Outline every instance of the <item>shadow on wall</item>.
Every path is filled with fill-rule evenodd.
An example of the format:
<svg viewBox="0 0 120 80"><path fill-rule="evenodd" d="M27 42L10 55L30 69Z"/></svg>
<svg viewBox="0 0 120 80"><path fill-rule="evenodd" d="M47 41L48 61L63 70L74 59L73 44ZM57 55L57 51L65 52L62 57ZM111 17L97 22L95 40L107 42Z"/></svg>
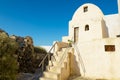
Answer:
<svg viewBox="0 0 120 80"><path fill-rule="evenodd" d="M109 37L109 31L107 26L106 25L107 37Z"/></svg>
<svg viewBox="0 0 120 80"><path fill-rule="evenodd" d="M103 38L108 38L109 36L109 31L105 21L102 19L102 30Z"/></svg>
<svg viewBox="0 0 120 80"><path fill-rule="evenodd" d="M71 54L70 61L71 59L70 64L70 77L75 76L81 76L80 71L79 64L78 66L79 62L77 61L76 60L76 56L73 54Z"/></svg>

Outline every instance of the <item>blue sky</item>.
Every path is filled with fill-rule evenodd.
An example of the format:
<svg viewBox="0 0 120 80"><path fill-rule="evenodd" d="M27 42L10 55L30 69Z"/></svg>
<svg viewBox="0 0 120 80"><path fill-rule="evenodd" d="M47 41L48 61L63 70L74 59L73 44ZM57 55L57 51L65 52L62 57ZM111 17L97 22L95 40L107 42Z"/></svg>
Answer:
<svg viewBox="0 0 120 80"><path fill-rule="evenodd" d="M28 36L28 35L32 37L34 41L34 45L38 46L45 45L52 45L53 41L61 41L62 37L63 36L67 36L68 34L68 23L71 19L76 9L80 6L85 3L92 3L96 5L101 8L101 9L105 15L109 14L113 14L118 13L117 9L117 0L0 0L0 28L6 31L10 35L14 34L18 36Z"/></svg>

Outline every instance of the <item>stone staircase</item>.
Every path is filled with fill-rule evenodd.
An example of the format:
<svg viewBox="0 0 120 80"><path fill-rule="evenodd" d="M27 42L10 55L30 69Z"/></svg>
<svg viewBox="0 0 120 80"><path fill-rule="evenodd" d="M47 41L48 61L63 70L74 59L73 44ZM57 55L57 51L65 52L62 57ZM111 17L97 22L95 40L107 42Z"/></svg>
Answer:
<svg viewBox="0 0 120 80"><path fill-rule="evenodd" d="M51 56L51 61L50 59L47 67L46 65L46 69L43 73L43 76L38 79L41 80L67 80L68 77L70 73L70 71L69 66L70 68L69 63L70 60L69 59L69 54L72 50L72 48L70 47L65 47L67 48L64 47L58 50L59 51L54 52L52 58Z"/></svg>

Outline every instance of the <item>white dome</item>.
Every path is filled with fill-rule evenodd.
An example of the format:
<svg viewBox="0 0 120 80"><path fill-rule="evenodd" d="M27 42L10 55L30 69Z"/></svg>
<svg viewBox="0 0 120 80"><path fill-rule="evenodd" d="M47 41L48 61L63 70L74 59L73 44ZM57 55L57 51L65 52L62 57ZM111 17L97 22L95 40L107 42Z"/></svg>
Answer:
<svg viewBox="0 0 120 80"><path fill-rule="evenodd" d="M85 4L79 7L75 12L72 18L72 20L76 20L74 21L79 20L93 19L99 19L103 18L104 15L103 14L99 7L98 7L95 5L90 3L86 3L88 4ZM86 7L87 11L85 9ZM85 10L85 11L84 12L84 10Z"/></svg>

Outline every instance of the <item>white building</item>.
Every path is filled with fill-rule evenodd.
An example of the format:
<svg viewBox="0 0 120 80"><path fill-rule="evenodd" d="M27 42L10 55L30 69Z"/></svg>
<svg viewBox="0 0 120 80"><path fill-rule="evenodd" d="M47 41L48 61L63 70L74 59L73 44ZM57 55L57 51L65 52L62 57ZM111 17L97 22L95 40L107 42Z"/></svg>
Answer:
<svg viewBox="0 0 120 80"><path fill-rule="evenodd" d="M86 77L106 79L120 79L120 0L118 0L118 14L104 15L103 13L96 5L88 3L81 6L76 10L72 18L69 22L69 35L64 37L63 37L62 41L64 42L68 42L68 40L71 40L75 42L79 51L79 56L80 54L84 65L84 71L82 67L83 66L79 66L79 69L76 69L75 72L77 72ZM76 59L79 63L79 57L77 54L77 50L76 52ZM72 67L75 68L76 66L74 62Z"/></svg>

